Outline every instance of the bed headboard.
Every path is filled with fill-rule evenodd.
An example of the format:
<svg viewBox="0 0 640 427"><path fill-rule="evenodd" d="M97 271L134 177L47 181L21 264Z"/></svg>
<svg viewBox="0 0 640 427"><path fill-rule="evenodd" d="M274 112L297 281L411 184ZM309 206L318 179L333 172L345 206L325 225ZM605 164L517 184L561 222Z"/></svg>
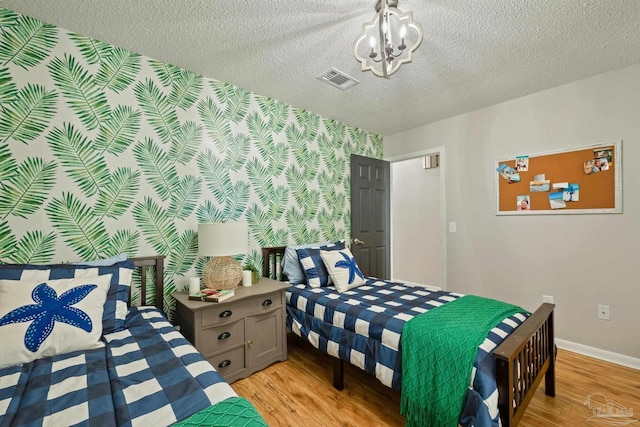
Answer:
<svg viewBox="0 0 640 427"><path fill-rule="evenodd" d="M278 266L282 261L284 257L286 246L278 246L276 247L272 247L262 248L263 265L262 272L262 276L276 280L285 281L286 278Z"/></svg>
<svg viewBox="0 0 640 427"><path fill-rule="evenodd" d="M130 258L130 260L134 262L135 267L139 268L140 270L141 283L140 296L141 305L154 305L162 311L164 311L164 292L163 288L164 284L164 260L165 256L149 256L147 257L140 257ZM155 284L155 301L152 299L147 299L146 289L147 287L147 278L149 267L155 267L153 281ZM131 288L130 291L130 296L129 300L131 300Z"/></svg>

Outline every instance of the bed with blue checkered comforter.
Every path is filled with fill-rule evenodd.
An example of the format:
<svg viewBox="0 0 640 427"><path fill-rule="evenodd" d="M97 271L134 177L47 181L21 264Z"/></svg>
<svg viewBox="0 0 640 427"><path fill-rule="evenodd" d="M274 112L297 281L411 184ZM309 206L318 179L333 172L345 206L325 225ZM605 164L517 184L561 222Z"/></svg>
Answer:
<svg viewBox="0 0 640 427"><path fill-rule="evenodd" d="M423 287L415 286L369 278L366 284L340 294L332 287L310 288L303 284L290 287L286 292L287 304L287 324L288 328L323 352L359 367L377 378L385 385L399 391L401 387L401 368L402 364L400 338L404 324L415 316L459 298L461 294L439 291L431 291ZM475 361L466 401L458 422L464 426L499 426L498 393L495 377L495 362L491 352L526 319L527 313L519 313L504 320L491 331L479 349Z"/></svg>
<svg viewBox="0 0 640 427"><path fill-rule="evenodd" d="M0 369L0 426L82 425L87 426L165 426L184 419L219 402L237 396L235 392L200 354L166 319L156 307L131 308L127 317L125 330L104 335L105 347L84 351L80 351L34 361L26 364ZM248 425L264 425L256 412L256 423Z"/></svg>

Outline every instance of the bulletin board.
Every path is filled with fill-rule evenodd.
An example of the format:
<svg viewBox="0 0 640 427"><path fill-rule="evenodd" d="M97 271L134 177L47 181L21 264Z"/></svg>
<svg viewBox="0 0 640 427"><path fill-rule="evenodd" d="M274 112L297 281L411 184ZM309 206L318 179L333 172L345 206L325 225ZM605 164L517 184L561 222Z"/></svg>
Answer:
<svg viewBox="0 0 640 427"><path fill-rule="evenodd" d="M621 162L621 150L622 140L574 148L533 154L527 153L495 161L497 215L568 214L622 213Z"/></svg>

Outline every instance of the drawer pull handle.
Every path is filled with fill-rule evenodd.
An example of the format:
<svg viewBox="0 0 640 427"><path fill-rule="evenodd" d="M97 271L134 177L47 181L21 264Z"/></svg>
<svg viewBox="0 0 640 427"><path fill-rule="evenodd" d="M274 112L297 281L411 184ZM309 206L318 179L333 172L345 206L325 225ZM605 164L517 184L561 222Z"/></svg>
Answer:
<svg viewBox="0 0 640 427"><path fill-rule="evenodd" d="M266 306L270 306L272 304L272 300L270 299L265 299L267 300L263 301L262 305L266 307Z"/></svg>
<svg viewBox="0 0 640 427"><path fill-rule="evenodd" d="M218 366L219 368L223 368L228 367L231 363L231 361L227 359L227 360L222 361Z"/></svg>
<svg viewBox="0 0 640 427"><path fill-rule="evenodd" d="M218 336L218 340L223 340L227 339L232 335L228 332L224 332Z"/></svg>
<svg viewBox="0 0 640 427"><path fill-rule="evenodd" d="M247 342L248 346L252 346L253 344L252 340L248 340Z"/></svg>
<svg viewBox="0 0 640 427"><path fill-rule="evenodd" d="M232 311L228 310L224 310L226 311L221 312L219 316L220 318L224 318L228 317L232 315Z"/></svg>

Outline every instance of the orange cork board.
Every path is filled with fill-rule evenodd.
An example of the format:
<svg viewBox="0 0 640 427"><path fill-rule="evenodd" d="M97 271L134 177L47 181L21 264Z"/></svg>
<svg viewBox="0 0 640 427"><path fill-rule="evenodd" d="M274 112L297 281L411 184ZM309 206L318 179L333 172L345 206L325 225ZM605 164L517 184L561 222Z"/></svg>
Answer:
<svg viewBox="0 0 640 427"><path fill-rule="evenodd" d="M599 144L550 152L516 156L496 161L497 215L557 214L621 213L621 140Z"/></svg>

